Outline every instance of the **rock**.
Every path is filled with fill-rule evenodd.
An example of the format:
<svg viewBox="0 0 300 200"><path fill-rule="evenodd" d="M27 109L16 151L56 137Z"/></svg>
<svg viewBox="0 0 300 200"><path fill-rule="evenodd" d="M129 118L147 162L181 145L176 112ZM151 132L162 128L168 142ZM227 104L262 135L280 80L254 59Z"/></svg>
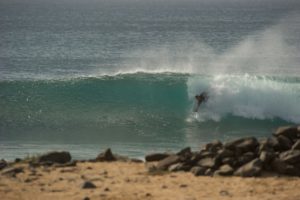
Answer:
<svg viewBox="0 0 300 200"><path fill-rule="evenodd" d="M227 165L222 165L218 170L214 172L214 176L218 176L219 175L224 176L228 176L233 174L234 170L230 165L226 164Z"/></svg>
<svg viewBox="0 0 300 200"><path fill-rule="evenodd" d="M38 162L42 163L49 162L55 163L59 163L63 164L71 161L71 156L69 152L63 151L61 152L50 152L41 156L38 158Z"/></svg>
<svg viewBox="0 0 300 200"><path fill-rule="evenodd" d="M294 144L291 149L294 150L300 150L300 140L297 140Z"/></svg>
<svg viewBox="0 0 300 200"><path fill-rule="evenodd" d="M183 163L178 163L174 164L168 167L168 171L172 172L181 171L183 166Z"/></svg>
<svg viewBox="0 0 300 200"><path fill-rule="evenodd" d="M249 177L259 176L261 174L262 168L262 162L261 160L257 158L242 166L234 172L235 177L236 176Z"/></svg>
<svg viewBox="0 0 300 200"><path fill-rule="evenodd" d="M275 156L274 152L266 151L262 151L259 157L259 158L265 166L269 165L271 162L275 157Z"/></svg>
<svg viewBox="0 0 300 200"><path fill-rule="evenodd" d="M177 155L171 155L166 158L158 162L157 167L158 170L164 170L168 169L168 167L179 162L180 162L180 157Z"/></svg>
<svg viewBox="0 0 300 200"><path fill-rule="evenodd" d="M207 176L212 176L214 172L211 168L209 168L205 171L204 175Z"/></svg>
<svg viewBox="0 0 300 200"><path fill-rule="evenodd" d="M208 168L197 166L193 167L192 167L190 171L192 173L196 176L199 176L204 175L207 169Z"/></svg>
<svg viewBox="0 0 300 200"><path fill-rule="evenodd" d="M176 155L181 156L188 156L186 155L190 156L192 154L191 149L190 147L187 147L179 151Z"/></svg>
<svg viewBox="0 0 300 200"><path fill-rule="evenodd" d="M300 163L300 150L290 150L288 151L282 152L279 156L280 160L287 163L291 164L295 164Z"/></svg>
<svg viewBox="0 0 300 200"><path fill-rule="evenodd" d="M277 138L280 145L280 150L287 150L291 149L291 148L293 144L291 140L287 137L282 135L279 135Z"/></svg>
<svg viewBox="0 0 300 200"><path fill-rule="evenodd" d="M202 167L211 168L218 168L219 164L219 163L218 159L210 157L206 157L208 158L204 158L198 161L197 165Z"/></svg>
<svg viewBox="0 0 300 200"><path fill-rule="evenodd" d="M225 157L227 158L223 158L221 162L223 164L227 164L231 166L236 166L237 164L237 160L233 157Z"/></svg>
<svg viewBox="0 0 300 200"><path fill-rule="evenodd" d="M243 138L237 139L233 141L229 142L224 145L226 149L228 149L234 151L238 150L242 152L246 152L253 151L251 152L255 151L255 150L259 143L258 142L256 138L252 137L245 137L247 138Z"/></svg>
<svg viewBox="0 0 300 200"><path fill-rule="evenodd" d="M15 161L15 163L18 163L22 161L22 159L18 158L16 158Z"/></svg>
<svg viewBox="0 0 300 200"><path fill-rule="evenodd" d="M107 149L102 153L101 153L97 156L95 160L98 161L114 161L118 160L116 158L112 153L111 149L109 148Z"/></svg>
<svg viewBox="0 0 300 200"><path fill-rule="evenodd" d="M145 156L145 160L148 162L158 161L162 160L170 155L166 153L152 153L154 154L149 154Z"/></svg>
<svg viewBox="0 0 300 200"><path fill-rule="evenodd" d="M216 140L212 142L205 145L205 150L209 151L210 152L215 153L220 149L221 149L223 145L219 140Z"/></svg>
<svg viewBox="0 0 300 200"><path fill-rule="evenodd" d="M221 149L219 150L218 150L217 154L219 157L223 159L224 158L228 157L232 157L236 154L232 151L227 149Z"/></svg>
<svg viewBox="0 0 300 200"><path fill-rule="evenodd" d="M252 152L248 152L244 154L237 158L236 162L236 166L238 166L238 167L243 165L249 162L255 158L255 154Z"/></svg>
<svg viewBox="0 0 300 200"><path fill-rule="evenodd" d="M267 142L269 147L270 146L272 146L270 147L276 151L280 151L281 150L281 146L279 142L277 137L270 137L272 138L268 138Z"/></svg>
<svg viewBox="0 0 300 200"><path fill-rule="evenodd" d="M0 170L1 170L8 166L8 163L3 159L1 159L0 162Z"/></svg>
<svg viewBox="0 0 300 200"><path fill-rule="evenodd" d="M82 186L82 189L92 189L97 187L93 184L93 183L89 181L85 181Z"/></svg>
<svg viewBox="0 0 300 200"><path fill-rule="evenodd" d="M16 176L16 174L25 172L24 171L24 167L10 167L12 168L7 168L3 170L1 174L4 175L6 175L14 177Z"/></svg>
<svg viewBox="0 0 300 200"><path fill-rule="evenodd" d="M88 197L84 197L83 200L90 200L90 198Z"/></svg>
<svg viewBox="0 0 300 200"><path fill-rule="evenodd" d="M293 140L297 138L299 133L300 133L299 128L296 126L286 126L284 127L280 127L275 131L274 136L278 137L280 136L284 136L290 139L291 140Z"/></svg>
<svg viewBox="0 0 300 200"><path fill-rule="evenodd" d="M300 174L299 168L296 167L292 165L290 165L281 160L277 158L275 159L271 162L271 166L273 170L274 171L280 174L284 174L296 176L299 176Z"/></svg>

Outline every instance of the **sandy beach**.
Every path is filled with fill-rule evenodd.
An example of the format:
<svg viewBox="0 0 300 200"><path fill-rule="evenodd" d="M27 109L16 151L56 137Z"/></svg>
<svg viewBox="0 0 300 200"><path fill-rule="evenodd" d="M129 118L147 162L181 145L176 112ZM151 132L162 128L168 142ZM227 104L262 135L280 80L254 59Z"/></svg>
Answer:
<svg viewBox="0 0 300 200"><path fill-rule="evenodd" d="M14 177L2 174L0 177L0 194L1 198L6 200L15 199L17 200L22 199L26 200L41 199L45 200L52 199L147 199L158 199L207 200L213 199L216 200L227 199L238 200L242 199L253 200L261 199L266 200L270 199L285 200L300 200L300 178L282 177L249 178L233 177L197 177L188 172L183 172L155 174L149 174L144 163L124 162L82 162L73 167L43 167L31 168L26 164L16 164L15 167L24 167L24 173L19 173ZM85 189L82 188L84 181L91 181L97 188Z"/></svg>

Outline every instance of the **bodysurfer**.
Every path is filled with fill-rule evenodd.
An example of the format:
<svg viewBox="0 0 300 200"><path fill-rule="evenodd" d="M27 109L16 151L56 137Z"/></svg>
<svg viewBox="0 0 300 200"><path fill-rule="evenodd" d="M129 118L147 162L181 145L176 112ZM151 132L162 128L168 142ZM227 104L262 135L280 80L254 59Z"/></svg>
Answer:
<svg viewBox="0 0 300 200"><path fill-rule="evenodd" d="M198 112L199 108L201 104L207 101L208 97L208 96L207 92L203 92L199 95L197 95L195 96L196 102L197 103L195 108L194 111L194 112Z"/></svg>

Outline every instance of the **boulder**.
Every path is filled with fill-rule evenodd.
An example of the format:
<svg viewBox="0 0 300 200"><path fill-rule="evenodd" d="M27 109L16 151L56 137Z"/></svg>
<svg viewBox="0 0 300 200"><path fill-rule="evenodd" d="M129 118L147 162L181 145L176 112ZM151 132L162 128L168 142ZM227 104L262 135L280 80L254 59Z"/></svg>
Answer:
<svg viewBox="0 0 300 200"><path fill-rule="evenodd" d="M1 174L4 175L6 175L14 177L16 176L16 174L25 172L24 171L24 167L9 167L11 168L7 168L3 170Z"/></svg>
<svg viewBox="0 0 300 200"><path fill-rule="evenodd" d="M234 170L230 165L226 164L224 165L222 165L218 170L214 172L214 176L220 176L218 175L223 176L228 176L233 174Z"/></svg>
<svg viewBox="0 0 300 200"><path fill-rule="evenodd" d="M238 167L243 165L249 162L255 158L255 154L252 152L248 152L242 155L236 159L236 166L238 166Z"/></svg>
<svg viewBox="0 0 300 200"><path fill-rule="evenodd" d="M261 154L262 151L274 151L273 144L272 146L271 139L269 138L264 138L266 139L262 139L259 141L259 145L257 151L258 154ZM279 145L278 141L277 140L276 138L276 140L278 144Z"/></svg>
<svg viewBox="0 0 300 200"><path fill-rule="evenodd" d="M193 167L192 167L190 171L192 173L196 176L199 176L204 175L207 169L208 168L197 166Z"/></svg>
<svg viewBox="0 0 300 200"><path fill-rule="evenodd" d="M190 147L187 147L181 150L176 154L179 156L186 156L186 155L190 156L192 154L191 149Z"/></svg>
<svg viewBox="0 0 300 200"><path fill-rule="evenodd" d="M95 160L98 161L116 161L117 159L113 154L110 148L106 149L103 153L101 153L97 156Z"/></svg>
<svg viewBox="0 0 300 200"><path fill-rule="evenodd" d="M300 169L295 166L288 164L281 160L277 158L276 158L271 162L271 166L273 170L274 171L280 174L283 174L295 176L299 176L300 174Z"/></svg>
<svg viewBox="0 0 300 200"><path fill-rule="evenodd" d="M184 163L177 163L175 164L174 164L168 167L168 171L172 172L181 171L191 171L189 170L193 167Z"/></svg>
<svg viewBox="0 0 300 200"><path fill-rule="evenodd" d="M277 158L276 158L271 162L271 166L272 170L280 174L285 174L287 168L287 164L281 160Z"/></svg>
<svg viewBox="0 0 300 200"><path fill-rule="evenodd" d="M234 151L238 151L236 150L243 152L255 151L259 143L258 142L256 138L252 137L245 137L247 138L242 138L234 140L225 144L225 148Z"/></svg>
<svg viewBox="0 0 300 200"><path fill-rule="evenodd" d="M205 145L205 150L209 151L210 152L215 153L220 149L221 149L223 145L219 140L216 140L212 142Z"/></svg>
<svg viewBox="0 0 300 200"><path fill-rule="evenodd" d="M252 177L259 176L261 174L262 168L262 162L261 160L257 158L242 166L234 172L234 175L238 176L247 177Z"/></svg>
<svg viewBox="0 0 300 200"><path fill-rule="evenodd" d="M233 157L225 157L227 158L223 158L221 161L222 164L227 164L231 166L236 166L237 164L237 160Z"/></svg>
<svg viewBox="0 0 300 200"><path fill-rule="evenodd" d="M294 144L291 149L294 150L300 150L300 140L297 140Z"/></svg>
<svg viewBox="0 0 300 200"><path fill-rule="evenodd" d="M275 151L279 151L281 150L281 146L279 142L277 137L271 137L267 139L267 145L270 146L271 146L271 148Z"/></svg>
<svg viewBox="0 0 300 200"><path fill-rule="evenodd" d="M277 138L280 145L280 150L287 150L291 149L291 148L293 144L291 140L287 137L282 135L279 135Z"/></svg>
<svg viewBox="0 0 300 200"><path fill-rule="evenodd" d="M282 136L284 136L290 139L291 140L293 140L297 138L299 133L300 133L299 128L296 126L285 126L283 127L279 127L275 132L273 135L277 137Z"/></svg>
<svg viewBox="0 0 300 200"><path fill-rule="evenodd" d="M1 170L8 166L8 163L3 159L1 159L0 162L0 170Z"/></svg>
<svg viewBox="0 0 300 200"><path fill-rule="evenodd" d="M206 157L208 158L204 158L198 161L197 165L202 167L211 168L218 168L220 163L218 159L211 157Z"/></svg>
<svg viewBox="0 0 300 200"><path fill-rule="evenodd" d="M62 152L50 152L40 156L38 159L38 162L43 163L48 163L46 162L52 163L50 162L54 163L58 163L62 164L67 163L71 161L71 157L70 153L65 151L60 151Z"/></svg>
<svg viewBox="0 0 300 200"><path fill-rule="evenodd" d="M275 156L274 152L268 151L262 151L260 154L259 158L262 162L264 165L269 165L271 161L275 158Z"/></svg>
<svg viewBox="0 0 300 200"><path fill-rule="evenodd" d="M158 161L162 160L170 155L166 153L152 153L154 154L149 154L145 156L145 160L148 162Z"/></svg>
<svg viewBox="0 0 300 200"><path fill-rule="evenodd" d="M157 167L158 170L164 170L168 169L168 167L172 165L180 162L180 156L176 155L171 155L162 160L158 162Z"/></svg>
<svg viewBox="0 0 300 200"><path fill-rule="evenodd" d="M300 162L300 150L290 150L288 151L283 152L279 155L279 159L284 162L291 164L299 164Z"/></svg>
<svg viewBox="0 0 300 200"><path fill-rule="evenodd" d="M217 155L222 159L228 157L232 157L236 154L232 151L227 149L220 149L219 151L218 149Z"/></svg>

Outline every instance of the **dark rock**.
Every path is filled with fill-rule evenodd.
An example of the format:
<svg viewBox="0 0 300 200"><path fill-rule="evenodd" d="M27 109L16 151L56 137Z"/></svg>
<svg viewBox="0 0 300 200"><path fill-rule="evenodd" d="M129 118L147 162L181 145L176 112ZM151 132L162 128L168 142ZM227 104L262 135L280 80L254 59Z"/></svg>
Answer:
<svg viewBox="0 0 300 200"><path fill-rule="evenodd" d="M182 163L177 163L175 164L174 164L168 167L168 171L172 172L181 171L183 167L184 164Z"/></svg>
<svg viewBox="0 0 300 200"><path fill-rule="evenodd" d="M234 172L234 175L239 176L246 177L250 177L259 176L261 174L262 168L262 162L261 160L257 158L246 164L242 166Z"/></svg>
<svg viewBox="0 0 300 200"><path fill-rule="evenodd" d="M18 158L16 158L15 161L15 163L18 163L22 161L22 159Z"/></svg>
<svg viewBox="0 0 300 200"><path fill-rule="evenodd" d="M82 186L82 189L92 189L97 187L93 184L93 183L89 181L85 181Z"/></svg>
<svg viewBox="0 0 300 200"><path fill-rule="evenodd" d="M294 150L300 150L300 140L297 140L294 144L291 149Z"/></svg>
<svg viewBox="0 0 300 200"><path fill-rule="evenodd" d="M25 172L24 171L24 167L10 167L12 168L7 168L3 170L1 174L4 175L6 175L14 177L16 176L16 174Z"/></svg>
<svg viewBox="0 0 300 200"><path fill-rule="evenodd" d="M282 135L279 135L277 138L280 145L280 150L287 150L291 149L291 148L293 144L292 142L289 138Z"/></svg>
<svg viewBox="0 0 300 200"><path fill-rule="evenodd" d="M88 197L84 197L83 200L90 200L90 198Z"/></svg>
<svg viewBox="0 0 300 200"><path fill-rule="evenodd" d="M166 153L152 153L154 154L149 154L145 156L145 160L148 162L158 161L162 160L170 155Z"/></svg>
<svg viewBox="0 0 300 200"><path fill-rule="evenodd" d="M218 156L223 159L224 158L228 157L232 157L236 154L232 151L227 149L220 149L217 153Z"/></svg>
<svg viewBox="0 0 300 200"><path fill-rule="evenodd" d="M192 167L190 171L192 173L196 176L199 176L204 175L207 169L208 168L197 166L193 167Z"/></svg>
<svg viewBox="0 0 300 200"><path fill-rule="evenodd" d="M180 162L180 157L177 155L171 155L166 158L158 162L157 167L158 170L164 170L168 169L168 167L179 162Z"/></svg>
<svg viewBox="0 0 300 200"><path fill-rule="evenodd" d="M187 147L181 150L176 154L179 156L190 156L192 154L191 149L190 147Z"/></svg>
<svg viewBox="0 0 300 200"><path fill-rule="evenodd" d="M228 176L233 174L234 170L230 165L226 164L227 165L222 165L218 170L214 172L214 176L218 176L219 175L224 176Z"/></svg>
<svg viewBox="0 0 300 200"><path fill-rule="evenodd" d="M283 136L284 136L290 139L291 140L293 140L297 138L299 133L300 133L300 132L297 126L286 126L284 127L280 127L276 130L274 134L276 137Z"/></svg>
<svg viewBox="0 0 300 200"><path fill-rule="evenodd" d="M275 157L275 156L274 152L270 151L262 151L259 157L259 158L265 166L269 165L271 162Z"/></svg>
<svg viewBox="0 0 300 200"><path fill-rule="evenodd" d="M259 142L258 152L257 150L258 155L260 155L262 151L272 151L274 150L272 145L270 141L270 138L264 138L266 139L261 139ZM277 139L276 141L278 142ZM279 146L279 143L278 144Z"/></svg>
<svg viewBox="0 0 300 200"><path fill-rule="evenodd" d="M255 151L255 150L259 143L258 142L256 138L252 137L246 137L248 138L243 138L237 139L233 141L229 142L224 145L226 149L228 149L234 151L240 150L238 151L244 152Z"/></svg>
<svg viewBox="0 0 300 200"><path fill-rule="evenodd" d="M231 166L236 166L237 164L237 160L233 157L225 157L227 158L223 158L221 162L223 164L227 164Z"/></svg>
<svg viewBox="0 0 300 200"><path fill-rule="evenodd" d="M272 147L272 149L274 149L276 151L280 151L281 150L281 146L279 142L277 137L270 137L272 138L268 138L267 143L267 145Z"/></svg>
<svg viewBox="0 0 300 200"><path fill-rule="evenodd" d="M114 161L118 160L116 158L112 153L111 149L109 148L107 149L102 153L101 153L97 156L95 160L98 161Z"/></svg>
<svg viewBox="0 0 300 200"><path fill-rule="evenodd" d="M198 158L200 159L208 157L214 157L215 155L216 154L209 151L205 150L203 150L198 153Z"/></svg>
<svg viewBox="0 0 300 200"><path fill-rule="evenodd" d="M279 156L280 160L287 163L291 164L295 164L300 163L300 150L290 150L288 151L282 152Z"/></svg>
<svg viewBox="0 0 300 200"><path fill-rule="evenodd" d="M1 170L8 166L8 163L3 159L1 159L0 162L0 170Z"/></svg>
<svg viewBox="0 0 300 200"><path fill-rule="evenodd" d="M275 159L271 162L271 166L273 170L274 171L280 174L283 174L295 176L299 176L300 174L300 172L299 167L298 167L288 164L281 160L277 158Z"/></svg>
<svg viewBox="0 0 300 200"><path fill-rule="evenodd" d="M218 168L218 167L220 163L218 160L218 159L210 157L206 157L208 158L204 158L198 161L197 165L202 167L211 168Z"/></svg>
<svg viewBox="0 0 300 200"><path fill-rule="evenodd" d="M216 153L219 149L221 149L223 145L219 140L216 140L212 142L205 145L205 150L209 151L210 152Z"/></svg>
<svg viewBox="0 0 300 200"><path fill-rule="evenodd" d="M41 156L38 158L38 162L42 162L40 163L46 162L61 163L61 164L65 163L70 162L71 158L71 156L69 152L63 151L61 152L50 152Z"/></svg>
<svg viewBox="0 0 300 200"><path fill-rule="evenodd" d="M287 168L287 164L281 160L277 158L276 158L271 162L271 166L273 170L274 171L281 174L285 174Z"/></svg>
<svg viewBox="0 0 300 200"><path fill-rule="evenodd" d="M238 167L243 165L249 162L255 158L255 154L252 152L248 152L244 154L237 158L236 166L238 166Z"/></svg>

